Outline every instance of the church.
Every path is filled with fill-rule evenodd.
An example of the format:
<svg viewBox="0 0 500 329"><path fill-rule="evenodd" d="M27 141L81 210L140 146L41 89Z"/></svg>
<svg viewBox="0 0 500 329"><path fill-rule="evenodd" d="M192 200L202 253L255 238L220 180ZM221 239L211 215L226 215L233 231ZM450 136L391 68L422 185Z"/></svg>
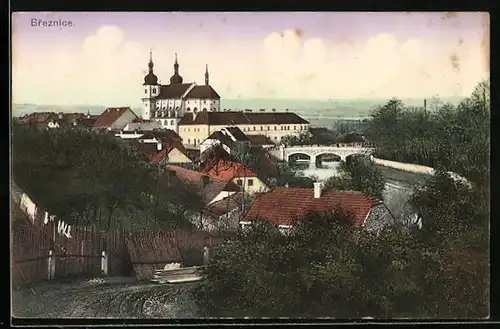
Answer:
<svg viewBox="0 0 500 329"><path fill-rule="evenodd" d="M179 64L177 58L177 54L175 54L174 73L170 79L170 84L166 85L159 84L158 78L154 73L154 65L152 57L152 52L150 52L150 59L148 65L149 71L145 77L143 85L144 95L142 99L143 106L142 113L142 119L158 122L163 128L179 132L179 122L186 113L191 113L195 115L199 112L220 112L220 97L216 91L210 86L209 79L208 64L205 69L205 85L199 85L195 83L184 83L182 76L179 73Z"/></svg>

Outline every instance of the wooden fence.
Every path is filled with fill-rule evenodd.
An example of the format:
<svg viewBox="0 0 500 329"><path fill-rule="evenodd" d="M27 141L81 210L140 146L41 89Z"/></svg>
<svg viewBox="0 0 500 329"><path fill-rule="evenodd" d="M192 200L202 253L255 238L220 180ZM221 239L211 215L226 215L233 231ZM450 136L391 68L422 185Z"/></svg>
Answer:
<svg viewBox="0 0 500 329"><path fill-rule="evenodd" d="M152 279L156 270L161 269L168 263L177 262L187 266L196 265L201 265L204 247L211 247L222 241L222 239L214 236L207 232L199 231L176 231L174 232L145 232L132 235L126 238L127 249L136 275L139 280L147 280Z"/></svg>
<svg viewBox="0 0 500 329"><path fill-rule="evenodd" d="M129 275L132 269L125 245L124 233L117 230L104 233L93 227L74 227L70 237L56 233L56 221L44 226L32 226L28 225L15 229L12 233L12 281L14 285L24 284L49 279L76 276Z"/></svg>

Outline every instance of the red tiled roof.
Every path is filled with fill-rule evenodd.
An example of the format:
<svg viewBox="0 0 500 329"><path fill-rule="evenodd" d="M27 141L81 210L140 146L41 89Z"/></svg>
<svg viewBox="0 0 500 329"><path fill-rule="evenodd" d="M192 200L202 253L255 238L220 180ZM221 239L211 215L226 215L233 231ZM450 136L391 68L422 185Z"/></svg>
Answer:
<svg viewBox="0 0 500 329"><path fill-rule="evenodd" d="M210 178L207 185L201 190L202 182L202 177L207 175L203 173L191 170L186 169L178 166L168 165L166 170L175 172L177 178L190 185L194 188L196 193L201 194L205 202L207 203L211 201L219 194L223 191L228 191L233 192L240 191L237 185L227 180L223 180L216 178Z"/></svg>
<svg viewBox="0 0 500 329"><path fill-rule="evenodd" d="M257 198L246 215L244 221L248 221L263 220L272 222L278 225L293 225L295 221L310 212L323 212L332 210L337 205L343 206L346 210L352 212L355 220L354 227L360 227L368 215L372 207L378 204L376 201L364 195L360 192L322 192L321 198L314 198L314 190L309 188L277 188L272 191L264 194Z"/></svg>
<svg viewBox="0 0 500 329"><path fill-rule="evenodd" d="M194 116L192 113L186 113L179 122L179 125L226 125L228 126L244 124L260 124L264 125L283 124L308 124L309 122L296 114L291 112L254 113L236 112L199 112L196 116L195 120L193 120Z"/></svg>
<svg viewBox="0 0 500 329"><path fill-rule="evenodd" d="M220 99L220 97L216 91L209 85L208 86L204 85L200 85L202 86L196 86L187 94L185 98L194 99Z"/></svg>
<svg viewBox="0 0 500 329"><path fill-rule="evenodd" d="M174 84L164 85L160 86L160 92L158 98L159 99L180 99L184 93L188 90L192 83L183 83L181 84Z"/></svg>
<svg viewBox="0 0 500 329"><path fill-rule="evenodd" d="M130 111L133 113L130 107L118 107L114 108L108 108L98 117L93 126L95 128L106 128L110 126L120 118L125 112Z"/></svg>
<svg viewBox="0 0 500 329"><path fill-rule="evenodd" d="M231 180L237 177L257 177L257 175L254 171L242 164L237 162L223 160L219 160L217 163L210 168L206 168L203 172L213 177L226 180Z"/></svg>

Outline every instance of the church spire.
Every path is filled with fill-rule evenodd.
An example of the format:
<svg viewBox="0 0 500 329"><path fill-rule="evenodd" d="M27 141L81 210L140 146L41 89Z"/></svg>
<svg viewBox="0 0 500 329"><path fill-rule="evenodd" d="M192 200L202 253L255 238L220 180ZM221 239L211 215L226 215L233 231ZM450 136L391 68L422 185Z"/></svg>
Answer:
<svg viewBox="0 0 500 329"><path fill-rule="evenodd" d="M153 72L153 68L154 66L152 58L152 51L150 48L150 56L148 66L149 70L148 74L144 77L144 85L155 85L158 83L158 79L154 73Z"/></svg>
<svg viewBox="0 0 500 329"><path fill-rule="evenodd" d="M178 75L179 73L178 74L179 66L177 57L177 53L175 53L174 71L174 74Z"/></svg>
<svg viewBox="0 0 500 329"><path fill-rule="evenodd" d="M209 84L209 75L208 68L208 64L206 64L205 79L205 85L208 86Z"/></svg>
<svg viewBox="0 0 500 329"><path fill-rule="evenodd" d="M152 58L152 51L150 48L150 57L148 65L149 69L149 72L152 73L153 71L154 64Z"/></svg>

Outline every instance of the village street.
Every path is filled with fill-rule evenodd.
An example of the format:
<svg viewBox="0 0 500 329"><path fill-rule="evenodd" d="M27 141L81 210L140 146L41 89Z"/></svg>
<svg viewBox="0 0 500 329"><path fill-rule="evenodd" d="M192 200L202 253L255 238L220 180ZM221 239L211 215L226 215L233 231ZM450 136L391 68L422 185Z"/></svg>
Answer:
<svg viewBox="0 0 500 329"><path fill-rule="evenodd" d="M188 318L197 317L195 304L190 297L190 291L196 283L172 285L165 285L149 283L137 283L133 278L112 278L104 280L94 279L84 281L63 283L59 282L43 283L32 287L35 294L28 288L13 291L12 298L12 316L23 318L155 318Z"/></svg>

